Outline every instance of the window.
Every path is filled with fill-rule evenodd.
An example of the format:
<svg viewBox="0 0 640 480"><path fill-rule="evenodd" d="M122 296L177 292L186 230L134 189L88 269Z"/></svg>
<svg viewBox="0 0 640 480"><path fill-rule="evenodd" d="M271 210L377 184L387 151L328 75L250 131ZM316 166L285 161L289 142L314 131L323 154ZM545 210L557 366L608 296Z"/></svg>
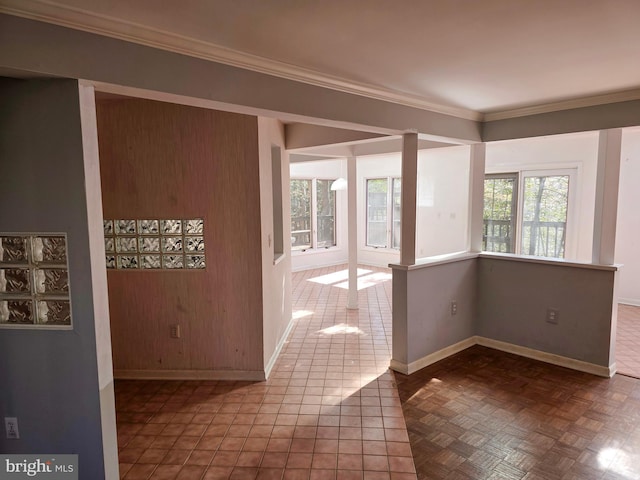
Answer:
<svg viewBox="0 0 640 480"><path fill-rule="evenodd" d="M536 256L565 258L566 252L571 179L575 171L566 171L525 172L491 175L485 175L483 250L492 252L517 253Z"/></svg>
<svg viewBox="0 0 640 480"><path fill-rule="evenodd" d="M484 195L484 217L483 250L494 252L515 253L515 241L516 223L518 174L506 174L504 175L489 175L485 176Z"/></svg>
<svg viewBox="0 0 640 480"><path fill-rule="evenodd" d="M374 179L367 179L366 184L367 208L366 245L376 248L388 248L399 249L400 245L401 213L401 178L376 178Z"/></svg>
<svg viewBox="0 0 640 480"><path fill-rule="evenodd" d="M320 179L292 179L290 183L291 201L291 238L293 250L305 250L313 248L328 248L336 245L336 229L335 225L336 209L336 193L330 189L334 180Z"/></svg>

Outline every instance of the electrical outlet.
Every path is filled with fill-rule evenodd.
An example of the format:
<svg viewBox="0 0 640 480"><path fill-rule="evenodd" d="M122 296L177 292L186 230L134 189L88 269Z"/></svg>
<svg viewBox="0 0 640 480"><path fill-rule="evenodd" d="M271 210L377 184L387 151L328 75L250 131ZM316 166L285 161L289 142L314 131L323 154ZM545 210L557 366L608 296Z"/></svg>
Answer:
<svg viewBox="0 0 640 480"><path fill-rule="evenodd" d="M173 324L171 325L170 326L170 337L173 338L177 339L181 337L181 332L180 325L178 324Z"/></svg>
<svg viewBox="0 0 640 480"><path fill-rule="evenodd" d="M455 301L451 301L450 308L451 314L452 316L457 314L458 309L457 302Z"/></svg>
<svg viewBox="0 0 640 480"><path fill-rule="evenodd" d="M546 319L547 323L556 324L558 324L559 316L559 310L550 308L548 308L547 311L547 315Z"/></svg>
<svg viewBox="0 0 640 480"><path fill-rule="evenodd" d="M9 439L19 439L18 421L16 417L5 417L4 420L5 420L6 438Z"/></svg>

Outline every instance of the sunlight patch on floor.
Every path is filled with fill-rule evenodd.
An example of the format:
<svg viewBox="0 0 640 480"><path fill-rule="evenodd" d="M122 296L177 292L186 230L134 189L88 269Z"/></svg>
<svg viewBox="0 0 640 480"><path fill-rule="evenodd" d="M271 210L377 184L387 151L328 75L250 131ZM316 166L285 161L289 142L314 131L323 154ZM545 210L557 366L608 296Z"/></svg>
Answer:
<svg viewBox="0 0 640 480"><path fill-rule="evenodd" d="M348 281L348 269L338 271L309 279L308 281L325 285L331 285L335 284L339 282ZM362 269L358 268L357 271L357 275L360 276L371 273L371 270Z"/></svg>
<svg viewBox="0 0 640 480"><path fill-rule="evenodd" d="M309 316L314 314L314 312L313 311L305 310L294 310L292 313L292 318L295 320Z"/></svg>
<svg viewBox="0 0 640 480"><path fill-rule="evenodd" d="M351 334L365 335L364 331L357 327L342 323L340 324L334 325L318 331L321 335Z"/></svg>
<svg viewBox="0 0 640 480"><path fill-rule="evenodd" d="M379 284L388 281L392 279L392 274L384 272L376 272L368 275L358 277L357 290L362 290ZM347 281L333 285L333 286L347 290L349 289L348 280Z"/></svg>
<svg viewBox="0 0 640 480"><path fill-rule="evenodd" d="M640 462L640 456L632 454L629 454L622 449L609 447L601 450L598 454L598 462L600 467L613 472L616 474L626 478L635 480L640 479L640 474L634 471L634 470Z"/></svg>

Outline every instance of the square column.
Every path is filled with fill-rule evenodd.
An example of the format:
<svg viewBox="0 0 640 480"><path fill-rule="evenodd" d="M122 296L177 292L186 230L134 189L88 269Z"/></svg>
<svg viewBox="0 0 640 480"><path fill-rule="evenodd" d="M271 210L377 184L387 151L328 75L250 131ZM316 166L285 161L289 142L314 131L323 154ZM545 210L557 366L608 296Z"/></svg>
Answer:
<svg viewBox="0 0 640 480"><path fill-rule="evenodd" d="M401 203L401 228L400 251L400 265L411 265L415 264L416 236L416 213L417 191L417 165L418 137L417 133L407 133L403 135L402 144L402 180Z"/></svg>
<svg viewBox="0 0 640 480"><path fill-rule="evenodd" d="M622 129L611 129L600 132L597 164L596 193L592 257L592 263L610 265L614 264L619 183L622 134Z"/></svg>

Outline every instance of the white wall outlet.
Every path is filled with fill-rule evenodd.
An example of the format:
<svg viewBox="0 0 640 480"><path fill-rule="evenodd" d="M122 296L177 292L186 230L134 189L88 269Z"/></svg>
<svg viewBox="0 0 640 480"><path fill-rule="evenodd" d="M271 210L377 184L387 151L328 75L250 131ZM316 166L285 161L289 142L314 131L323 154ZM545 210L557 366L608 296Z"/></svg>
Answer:
<svg viewBox="0 0 640 480"><path fill-rule="evenodd" d="M170 327L170 337L173 338L177 339L181 337L181 329L179 324L171 324Z"/></svg>
<svg viewBox="0 0 640 480"><path fill-rule="evenodd" d="M455 301L451 301L450 308L451 314L452 316L457 314L458 308L457 302Z"/></svg>
<svg viewBox="0 0 640 480"><path fill-rule="evenodd" d="M559 314L559 310L550 308L548 308L547 311L547 315L546 319L547 323L556 324L558 324Z"/></svg>
<svg viewBox="0 0 640 480"><path fill-rule="evenodd" d="M16 417L5 417L4 420L5 420L6 438L9 439L19 439L19 435L18 422Z"/></svg>

